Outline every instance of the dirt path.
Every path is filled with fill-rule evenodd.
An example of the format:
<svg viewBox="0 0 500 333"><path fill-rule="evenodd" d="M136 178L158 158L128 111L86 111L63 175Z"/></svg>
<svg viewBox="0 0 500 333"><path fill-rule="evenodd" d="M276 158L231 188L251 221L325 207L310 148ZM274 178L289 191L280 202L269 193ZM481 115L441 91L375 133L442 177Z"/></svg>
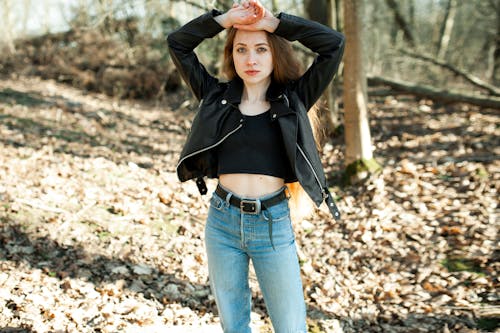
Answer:
<svg viewBox="0 0 500 333"><path fill-rule="evenodd" d="M213 299L209 291L202 236L208 198L201 198L193 183L179 184L175 174L175 165L189 126L192 106L180 97L156 105L131 101L117 101L102 95L90 94L52 82L29 78L0 80L0 332L220 332ZM341 138L324 146L324 161L344 215L342 222L334 223L322 209L310 218L295 224L311 332L471 332L492 331L498 327L499 300L498 293L498 192L500 185L499 115L497 110L480 110L467 107L446 107L411 101L385 99L371 105L372 127L377 159L384 165L384 170L366 185L342 188L337 186L343 158ZM254 295L253 331L270 332L263 302L252 274L251 283Z"/></svg>

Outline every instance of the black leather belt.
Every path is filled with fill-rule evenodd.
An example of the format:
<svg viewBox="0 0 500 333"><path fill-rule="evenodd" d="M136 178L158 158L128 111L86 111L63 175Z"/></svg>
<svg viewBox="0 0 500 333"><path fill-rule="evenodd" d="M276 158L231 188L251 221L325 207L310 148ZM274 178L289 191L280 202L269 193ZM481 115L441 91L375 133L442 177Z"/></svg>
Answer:
<svg viewBox="0 0 500 333"><path fill-rule="evenodd" d="M239 208L241 213L254 214L259 214L262 210L266 210L271 207L278 204L284 200L289 198L288 192L288 188L284 186L283 190L274 196L264 200L256 199L241 199L235 196L230 196L229 203L234 206ZM275 250L273 242L272 232L273 230L272 226L273 220L272 216L268 210L268 215L266 218L268 222L269 236L272 248ZM219 185L218 185L215 191L218 196L225 200L229 193Z"/></svg>
<svg viewBox="0 0 500 333"><path fill-rule="evenodd" d="M254 199L241 199L233 195L230 197L229 202L232 205L239 208L242 213L253 214L259 214L261 211L278 204L289 197L287 194L287 189L285 186L284 189L274 196L264 200ZM218 196L225 200L229 192L224 189L218 184L215 191Z"/></svg>

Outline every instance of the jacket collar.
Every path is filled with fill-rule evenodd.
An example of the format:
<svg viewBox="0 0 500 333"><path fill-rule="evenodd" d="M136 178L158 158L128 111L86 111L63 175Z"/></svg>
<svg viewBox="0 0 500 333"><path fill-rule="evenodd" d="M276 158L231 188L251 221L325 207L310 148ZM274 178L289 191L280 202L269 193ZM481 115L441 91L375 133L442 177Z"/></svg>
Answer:
<svg viewBox="0 0 500 333"><path fill-rule="evenodd" d="M266 93L266 99L271 102L274 102L284 98L283 97L285 90L285 86L276 82L273 79Z"/></svg>
<svg viewBox="0 0 500 333"><path fill-rule="evenodd" d="M243 91L243 82L240 78L236 78L228 82L228 85L226 90L224 93L223 98L229 103L233 105L237 105L240 104Z"/></svg>
<svg viewBox="0 0 500 333"><path fill-rule="evenodd" d="M231 104L236 105L240 104L244 86L243 82L240 78L236 78L228 82L228 86L224 94L224 99ZM266 93L266 99L271 102L274 102L284 98L283 97L285 89L284 85L278 84L273 79Z"/></svg>

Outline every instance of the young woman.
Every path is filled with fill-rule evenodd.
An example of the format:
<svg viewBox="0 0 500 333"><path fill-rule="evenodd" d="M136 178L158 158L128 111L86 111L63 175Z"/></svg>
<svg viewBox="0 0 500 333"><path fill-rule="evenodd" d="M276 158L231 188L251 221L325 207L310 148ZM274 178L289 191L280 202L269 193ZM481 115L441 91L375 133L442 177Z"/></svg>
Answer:
<svg viewBox="0 0 500 333"><path fill-rule="evenodd" d="M334 217L339 218L339 212L328 190L307 112L313 106L336 73L342 55L344 43L343 35L327 27L305 19L283 13L273 17L257 0L251 0L235 6L225 13L214 10L191 21L169 35L168 40L171 56L178 70L200 103L177 168L180 181L195 179L202 195L207 192L203 177L218 178L219 183L211 198L205 233L205 238L211 287L215 298L224 332L250 333L251 294L248 282L249 259L252 261L275 332L306 332L306 312L295 242L288 203L289 194L286 184L298 181L305 191L318 206L325 201ZM208 73L193 51L203 40L214 36L229 28L224 53L223 71L229 81L220 81ZM302 74L289 42L298 41L318 54L312 65Z"/></svg>

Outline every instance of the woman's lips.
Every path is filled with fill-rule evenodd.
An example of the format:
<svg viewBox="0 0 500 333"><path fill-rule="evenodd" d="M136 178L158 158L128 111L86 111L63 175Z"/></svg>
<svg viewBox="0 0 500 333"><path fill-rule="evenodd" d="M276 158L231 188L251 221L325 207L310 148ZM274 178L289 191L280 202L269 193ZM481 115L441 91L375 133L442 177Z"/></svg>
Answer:
<svg viewBox="0 0 500 333"><path fill-rule="evenodd" d="M248 70L244 72L247 73L245 74L252 76L256 75L261 71L255 70Z"/></svg>

